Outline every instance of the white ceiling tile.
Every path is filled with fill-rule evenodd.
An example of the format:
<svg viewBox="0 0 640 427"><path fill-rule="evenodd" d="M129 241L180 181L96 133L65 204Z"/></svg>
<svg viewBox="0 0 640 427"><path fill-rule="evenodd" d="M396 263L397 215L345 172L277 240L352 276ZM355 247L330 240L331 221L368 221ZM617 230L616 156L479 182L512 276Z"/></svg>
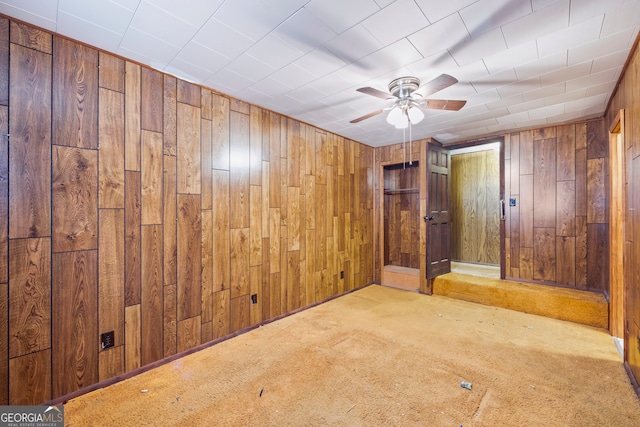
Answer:
<svg viewBox="0 0 640 427"><path fill-rule="evenodd" d="M548 56L526 63L515 66L515 72L519 79L526 79L538 75L549 73L556 70L561 70L567 67L567 52L558 52L558 53Z"/></svg>
<svg viewBox="0 0 640 427"><path fill-rule="evenodd" d="M472 63L461 69L447 50L440 54L436 54L426 58L420 59L406 66L410 74L418 77L422 80L430 79L444 73L449 74L455 77L459 80L463 79L469 79L469 74L478 75L476 68L472 73ZM481 75L487 75L486 70L482 64L482 70ZM460 76L464 73L460 70L468 70L464 77Z"/></svg>
<svg viewBox="0 0 640 427"><path fill-rule="evenodd" d="M48 2L43 2L39 0L2 0L0 3L0 13L28 22L50 31L56 31L56 22L58 10L57 3L52 1Z"/></svg>
<svg viewBox="0 0 640 427"><path fill-rule="evenodd" d="M608 55L594 59L591 71L592 73L596 73L614 68L618 68L619 64L624 64L629 53L625 50L612 53Z"/></svg>
<svg viewBox="0 0 640 427"><path fill-rule="evenodd" d="M480 0L475 2L467 7L460 10L460 14L468 30L472 37L488 32L524 16L532 12L530 1L484 0ZM445 1L444 3L450 3Z"/></svg>
<svg viewBox="0 0 640 427"><path fill-rule="evenodd" d="M537 89L541 87L540 78L538 77L533 77L526 80L520 80L513 83L501 86L497 88L497 89L501 96L506 97L512 96L518 94Z"/></svg>
<svg viewBox="0 0 640 427"><path fill-rule="evenodd" d="M433 23L438 21L477 1L478 0L454 0L444 1L422 0L416 0L416 2L430 22Z"/></svg>
<svg viewBox="0 0 640 427"><path fill-rule="evenodd" d="M199 84L211 77L213 73L211 70L205 69L178 58L176 58L163 69L163 71L185 80Z"/></svg>
<svg viewBox="0 0 640 427"><path fill-rule="evenodd" d="M347 62L353 62L382 48L383 44L379 41L361 25L356 25L333 39L325 43L324 47L332 53Z"/></svg>
<svg viewBox="0 0 640 427"><path fill-rule="evenodd" d="M605 105L608 99L607 94L600 94L591 96L572 101L566 103L566 111L568 112L580 110L593 108L600 109L599 112L604 110Z"/></svg>
<svg viewBox="0 0 640 427"><path fill-rule="evenodd" d="M494 73L502 71L509 68L513 68L522 64L534 61L538 59L537 46L535 41L531 41L517 46L513 48L500 51L492 55L484 57L483 60L490 73Z"/></svg>
<svg viewBox="0 0 640 427"><path fill-rule="evenodd" d="M150 3L167 12L174 15L178 18L183 20L198 28L204 24L219 7L223 2L225 0L190 0L187 2L183 2L172 0L142 0ZM132 0L136 2L140 0Z"/></svg>
<svg viewBox="0 0 640 427"><path fill-rule="evenodd" d="M535 90L529 91L523 93L523 98L527 101L542 99L561 94L564 94L566 91L566 86L564 82L559 83L547 85Z"/></svg>
<svg viewBox="0 0 640 427"><path fill-rule="evenodd" d="M600 57L607 56L613 52L623 51L628 53L628 48L633 38L634 33L633 29L627 29L605 37L568 50L568 64L571 65L595 59Z"/></svg>
<svg viewBox="0 0 640 427"><path fill-rule="evenodd" d="M297 11L276 28L272 33L302 52L307 52L335 37L336 33L308 10L305 7Z"/></svg>
<svg viewBox="0 0 640 427"><path fill-rule="evenodd" d="M602 22L603 16L599 16L592 19L552 33L542 37L538 38L538 50L540 57L548 56L558 52L577 47L583 44L597 40L599 36Z"/></svg>
<svg viewBox="0 0 640 427"><path fill-rule="evenodd" d="M503 98L497 101L491 102L486 104L486 107L490 110L494 110L503 108L507 108L525 102L521 94L517 94L509 97Z"/></svg>
<svg viewBox="0 0 640 427"><path fill-rule="evenodd" d="M550 96L544 99L545 105L552 105L560 103L564 103L584 98L586 95L586 89L580 89L569 92L559 93L555 95ZM563 83L565 86L567 85Z"/></svg>
<svg viewBox="0 0 640 427"><path fill-rule="evenodd" d="M135 11L142 0L109 0L133 12Z"/></svg>
<svg viewBox="0 0 640 427"><path fill-rule="evenodd" d="M422 59L421 55L407 39L402 39L365 57L355 62L354 65L370 75L377 75L385 73L401 67L406 64L410 64L415 61Z"/></svg>
<svg viewBox="0 0 640 427"><path fill-rule="evenodd" d="M131 27L139 30L145 33L174 46L181 47L191 39L198 30L198 27L194 26L147 2L143 1L137 10L131 22ZM171 27L171 31L166 30Z"/></svg>
<svg viewBox="0 0 640 427"><path fill-rule="evenodd" d="M201 44L191 40L176 56L176 58L191 64L198 64L202 68L209 70L212 74L218 71L228 64L232 60L216 52Z"/></svg>
<svg viewBox="0 0 640 427"><path fill-rule="evenodd" d="M614 82L617 80L617 69L611 69L601 72L597 73L571 80L567 80L567 91L572 91L586 86L586 87L598 85L603 83Z"/></svg>
<svg viewBox="0 0 640 427"><path fill-rule="evenodd" d="M464 42L469 38L469 34L462 20L458 14L453 14L423 29L412 35L408 36L409 41L416 47L423 57L427 57L453 47Z"/></svg>
<svg viewBox="0 0 640 427"><path fill-rule="evenodd" d="M606 14L601 35L602 37L610 35L620 31L622 28L637 27L640 22L640 5L638 0L631 0L623 1L617 0L613 3L619 2L620 3L618 7L612 7L612 10Z"/></svg>
<svg viewBox="0 0 640 427"><path fill-rule="evenodd" d="M301 86L291 90L287 94L288 96L302 102L303 101L308 103L311 101L317 101L322 99L326 97L326 93L320 91L309 85Z"/></svg>
<svg viewBox="0 0 640 427"><path fill-rule="evenodd" d="M247 50L248 54L265 63L277 69L281 68L294 61L304 55L304 52L297 49L275 35L268 35L255 44Z"/></svg>
<svg viewBox="0 0 640 427"><path fill-rule="evenodd" d="M515 114L526 113L532 109L541 108L547 105L543 99L537 99L533 100L529 100L524 102L511 105L507 108L511 114ZM522 120L514 120L514 122L520 121Z"/></svg>
<svg viewBox="0 0 640 427"><path fill-rule="evenodd" d="M254 82L227 69L223 68L208 80L203 83L215 90L221 91L230 95L233 95L242 90L252 85Z"/></svg>
<svg viewBox="0 0 640 427"><path fill-rule="evenodd" d="M119 34L125 34L133 16L133 12L119 5L109 1L89 0L59 0L59 11L64 12L90 22L97 26L101 27Z"/></svg>
<svg viewBox="0 0 640 427"><path fill-rule="evenodd" d="M79 18L73 15L70 15L65 12L59 12L57 21L58 33L77 40L81 40L85 43L92 46L103 49L110 52L116 52L120 45L122 38L122 34L114 32L110 30L93 24L88 21Z"/></svg>
<svg viewBox="0 0 640 427"><path fill-rule="evenodd" d="M362 22L362 25L378 40L385 45L395 42L402 38L412 34L430 24L420 9L413 0L398 0L373 15Z"/></svg>
<svg viewBox="0 0 640 427"><path fill-rule="evenodd" d="M251 88L262 93L270 96L276 99L274 102L277 102L278 98L284 96L284 94L290 91L292 87L281 82L276 81L269 77L261 80L250 85Z"/></svg>
<svg viewBox="0 0 640 427"><path fill-rule="evenodd" d="M461 66L492 55L504 50L507 47L500 29L496 29L469 40L463 44L456 47L451 53L456 62Z"/></svg>
<svg viewBox="0 0 640 427"><path fill-rule="evenodd" d="M179 51L179 48L155 37L132 27L130 27L123 38L120 47L131 51L138 52L162 65L162 68L172 60Z"/></svg>
<svg viewBox="0 0 640 427"><path fill-rule="evenodd" d="M322 49L318 49L308 53L294 61L293 63L313 75L317 77L323 76L343 67L347 64L346 63L331 53L327 52Z"/></svg>
<svg viewBox="0 0 640 427"><path fill-rule="evenodd" d="M380 7L375 1L369 0L313 0L305 5L305 9L309 10L337 33L339 34L347 30L378 11Z"/></svg>
<svg viewBox="0 0 640 427"><path fill-rule="evenodd" d="M504 34L507 45L510 48L530 41L545 35L562 29L568 27L569 23L569 0L562 0L548 6L502 26L502 30Z"/></svg>
<svg viewBox="0 0 640 427"><path fill-rule="evenodd" d="M592 66L592 62L583 63L564 68L558 68L557 70L543 74L540 76L542 84L545 86L568 81L566 80L576 79L590 74Z"/></svg>
<svg viewBox="0 0 640 427"><path fill-rule="evenodd" d="M598 95L603 95L601 94L607 95L611 94L616 87L617 81L612 81L597 85L588 87L586 91L586 96L588 97Z"/></svg>
<svg viewBox="0 0 640 427"><path fill-rule="evenodd" d="M247 54L242 54L226 66L227 69L245 77L255 82L261 80L276 71L276 69L266 64Z"/></svg>
<svg viewBox="0 0 640 427"><path fill-rule="evenodd" d="M292 87L297 87L302 86L316 79L316 76L303 69L294 63L292 63L272 73L270 77L279 82L287 84Z"/></svg>
<svg viewBox="0 0 640 427"><path fill-rule="evenodd" d="M499 124L512 124L518 122L524 121L529 119L528 112L526 111L522 111L513 114L503 115L505 116L496 117L496 121L497 120Z"/></svg>
<svg viewBox="0 0 640 427"><path fill-rule="evenodd" d="M242 34L255 41L261 39L305 4L308 0L293 0L289 1L283 0L270 1L260 0L236 0L232 1L225 1L215 12L214 17Z"/></svg>
<svg viewBox="0 0 640 427"><path fill-rule="evenodd" d="M244 52L253 44L252 40L236 31L232 28L213 18L203 25L194 37L193 40L207 47L211 50L232 59Z"/></svg>

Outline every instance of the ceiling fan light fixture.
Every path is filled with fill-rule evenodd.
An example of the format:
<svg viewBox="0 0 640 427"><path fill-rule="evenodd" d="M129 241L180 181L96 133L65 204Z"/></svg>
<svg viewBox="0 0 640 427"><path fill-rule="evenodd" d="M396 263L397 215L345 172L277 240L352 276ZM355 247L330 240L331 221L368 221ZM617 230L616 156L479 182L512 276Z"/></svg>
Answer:
<svg viewBox="0 0 640 427"><path fill-rule="evenodd" d="M420 122L424 119L424 113L418 108L410 108L407 113L408 117L412 124L416 124Z"/></svg>
<svg viewBox="0 0 640 427"><path fill-rule="evenodd" d="M388 123L397 127L398 127L399 123L401 125L403 120L406 121L406 120L402 111L400 108L394 107L396 108L392 108L388 115L386 119Z"/></svg>

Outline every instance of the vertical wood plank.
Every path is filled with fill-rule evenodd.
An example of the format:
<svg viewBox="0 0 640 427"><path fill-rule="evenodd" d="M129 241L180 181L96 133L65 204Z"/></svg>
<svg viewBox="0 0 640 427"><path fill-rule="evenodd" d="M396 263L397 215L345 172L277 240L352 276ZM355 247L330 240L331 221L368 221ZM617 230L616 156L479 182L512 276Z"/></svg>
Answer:
<svg viewBox="0 0 640 427"><path fill-rule="evenodd" d="M0 106L9 106L9 20L5 18L0 18ZM0 400L0 402L8 402Z"/></svg>
<svg viewBox="0 0 640 427"><path fill-rule="evenodd" d="M230 114L229 105L229 99L220 95L214 94L212 98L213 121L212 140L212 166L214 169L229 170L230 157L229 144L230 137L229 118Z"/></svg>
<svg viewBox="0 0 640 427"><path fill-rule="evenodd" d="M140 304L125 307L125 371L130 371L139 368L141 365L141 315Z"/></svg>
<svg viewBox="0 0 640 427"><path fill-rule="evenodd" d="M99 51L99 86L102 88L118 92L123 93L125 88L125 80L124 76L125 66L125 61L122 59L103 51Z"/></svg>
<svg viewBox="0 0 640 427"><path fill-rule="evenodd" d="M163 328L165 317L163 295L163 267L162 263L163 249L162 239L163 235L162 225L144 225L142 229L142 278L141 301L141 364L145 365L161 359L163 355L163 347L164 343Z"/></svg>
<svg viewBox="0 0 640 427"><path fill-rule="evenodd" d="M262 118L263 116L261 108L252 105L250 111L250 150L249 154L250 160L250 185L261 185L262 177L262 163L263 157L262 153L263 141L262 143L263 127Z"/></svg>
<svg viewBox="0 0 640 427"><path fill-rule="evenodd" d="M98 347L95 342L98 335L98 320L96 314L98 307L98 285L97 250L58 253L52 256L52 322L52 368L53 376L52 390L54 396L61 396L98 382Z"/></svg>
<svg viewBox="0 0 640 427"><path fill-rule="evenodd" d="M201 120L201 177L202 209L213 209L213 194L212 187L213 183L212 172L212 122L209 120Z"/></svg>
<svg viewBox="0 0 640 427"><path fill-rule="evenodd" d="M603 119L596 120L590 121L586 123L587 153L587 159L606 158L608 157L608 145L609 141L608 137L608 133Z"/></svg>
<svg viewBox="0 0 640 427"><path fill-rule="evenodd" d="M13 358L46 349L50 348L51 344L50 336L51 326L51 283L50 279L51 257L51 252L50 238L33 238L31 239L18 239L10 241L9 290L9 356Z"/></svg>
<svg viewBox="0 0 640 427"><path fill-rule="evenodd" d="M575 251L575 257L576 261L575 270L575 285L578 287L587 288L587 261L588 255L587 244L587 220L586 216L576 216L576 228Z"/></svg>
<svg viewBox="0 0 640 427"><path fill-rule="evenodd" d="M288 233L287 231L288 242L287 249L290 251L296 251L300 249L300 239L301 215L304 214L300 212L300 202L299 187L288 187L287 206Z"/></svg>
<svg viewBox="0 0 640 427"><path fill-rule="evenodd" d="M51 34L39 29L15 21L11 21L10 34L11 43L19 45L45 53L51 54L53 50L53 42Z"/></svg>
<svg viewBox="0 0 640 427"><path fill-rule="evenodd" d="M141 158L142 162L141 185L141 220L143 225L162 224L163 220L163 185L162 181L163 175L163 145L162 134L148 131L142 131L142 149Z"/></svg>
<svg viewBox="0 0 640 427"><path fill-rule="evenodd" d="M262 289L263 285L262 274L262 265L256 265L250 267L249 277L250 275L250 294L252 299L255 294L256 301L255 304L251 298L250 302L250 325L257 325L263 321L262 300Z"/></svg>
<svg viewBox="0 0 640 427"><path fill-rule="evenodd" d="M124 208L124 99L122 94L114 91L100 88L99 97L99 143L100 147L99 156L99 208Z"/></svg>
<svg viewBox="0 0 640 427"><path fill-rule="evenodd" d="M214 293L214 339L226 336L230 333L230 289L226 289Z"/></svg>
<svg viewBox="0 0 640 427"><path fill-rule="evenodd" d="M200 315L201 311L201 221L200 199L199 195L178 194L177 200L178 204L178 226L177 263L177 296L178 306L177 313L179 322L188 318L192 318Z"/></svg>
<svg viewBox="0 0 640 427"><path fill-rule="evenodd" d="M8 133L9 118L8 107L4 106L0 106L0 284L7 284L9 279L8 265L9 253L9 182L8 178L9 174L9 143L7 135ZM0 18L0 25L2 20Z"/></svg>
<svg viewBox="0 0 640 427"><path fill-rule="evenodd" d="M575 181L557 181L556 204L556 236L575 236L575 231L576 227L575 222L576 221L575 208L576 193L575 188Z"/></svg>
<svg viewBox="0 0 640 427"><path fill-rule="evenodd" d="M141 139L141 69L139 65L128 61L125 64L125 169L139 171L141 163L141 155L140 151Z"/></svg>
<svg viewBox="0 0 640 427"><path fill-rule="evenodd" d="M51 350L48 349L9 360L9 405L39 405L51 399Z"/></svg>
<svg viewBox="0 0 640 427"><path fill-rule="evenodd" d="M250 216L249 238L250 254L250 265L253 266L261 265L263 256L262 253L262 240L263 236L262 229L262 213L263 209L262 192L262 186L256 186L252 185L250 188Z"/></svg>
<svg viewBox="0 0 640 427"><path fill-rule="evenodd" d="M112 378L125 372L125 345L115 347L104 350L99 353L99 381L103 381Z"/></svg>
<svg viewBox="0 0 640 427"><path fill-rule="evenodd" d="M606 168L606 160L601 158L587 159L587 219L588 223L603 223L607 222L607 209L606 188L607 184L606 179L608 175Z"/></svg>
<svg viewBox="0 0 640 427"><path fill-rule="evenodd" d="M212 91L208 89L201 88L201 115L202 119L209 120L209 121L213 120L212 99Z"/></svg>
<svg viewBox="0 0 640 427"><path fill-rule="evenodd" d="M556 276L555 281L559 284L571 286L575 286L576 266L576 242L575 237L556 237Z"/></svg>
<svg viewBox="0 0 640 427"><path fill-rule="evenodd" d="M195 347L201 344L201 321L200 316L196 316L178 322L178 330L177 349L178 353L182 352Z"/></svg>
<svg viewBox="0 0 640 427"><path fill-rule="evenodd" d="M534 175L534 192L533 196L534 208L534 226L545 228L555 227L556 211L555 207L556 195L556 139L544 139L536 141L534 145L534 162L535 166Z"/></svg>
<svg viewBox="0 0 640 427"><path fill-rule="evenodd" d="M13 104L9 110L9 127L11 134L9 145L9 232L10 238L21 238L50 236L50 228L51 126L51 59L49 55L12 44L10 50L11 59L10 64L11 83L10 88L10 99L20 99L20 103Z"/></svg>
<svg viewBox="0 0 640 427"><path fill-rule="evenodd" d="M270 150L269 186L269 206L272 208L276 208L281 207L281 173L280 150L280 116L274 113L270 113Z"/></svg>
<svg viewBox="0 0 640 427"><path fill-rule="evenodd" d="M229 171L213 170L213 191L216 196L216 203L212 212L213 216L213 246L215 249L213 255L213 292L221 291L226 289L230 289L230 251L229 202Z"/></svg>
<svg viewBox="0 0 640 427"><path fill-rule="evenodd" d="M163 82L164 91L163 98L163 130L164 128L163 137L164 148L163 155L176 156L177 132L177 126L176 122L177 116L177 80L175 77L164 75Z"/></svg>
<svg viewBox="0 0 640 427"><path fill-rule="evenodd" d="M532 175L534 172L534 152L533 135L533 131L524 131L520 132L519 139L519 148L520 146L519 161L520 175Z"/></svg>
<svg viewBox="0 0 640 427"><path fill-rule="evenodd" d="M250 289L249 278L250 255L249 254L249 228L230 229L230 240L231 254L230 258L231 282L231 299L233 300L240 296L248 295Z"/></svg>
<svg viewBox="0 0 640 427"><path fill-rule="evenodd" d="M533 244L534 238L533 234L534 212L534 202L533 198L534 184L534 180L533 175L521 175L520 180L520 248L524 247L533 248Z"/></svg>
<svg viewBox="0 0 640 427"><path fill-rule="evenodd" d="M576 216L587 216L587 193L588 195L587 186L588 181L587 172L587 166L586 149L576 150L576 180Z"/></svg>
<svg viewBox="0 0 640 427"><path fill-rule="evenodd" d="M0 404L5 406L9 404L9 338L9 310L8 306L9 298L9 291L7 283L0 283ZM0 21L0 26L2 25L2 21Z"/></svg>
<svg viewBox="0 0 640 427"><path fill-rule="evenodd" d="M239 331L250 326L250 296L247 294L230 299L230 328L232 332Z"/></svg>
<svg viewBox="0 0 640 427"><path fill-rule="evenodd" d="M163 118L165 114L163 106L163 100L167 94L163 90L165 81L162 73L143 66L141 69L141 129L156 132L163 132Z"/></svg>
<svg viewBox="0 0 640 427"><path fill-rule="evenodd" d="M250 191L250 123L249 116L232 111L230 117L230 127L231 131L230 138L230 211L234 213L230 217L230 228L243 228L250 227L249 213L250 207L249 195Z"/></svg>
<svg viewBox="0 0 640 427"><path fill-rule="evenodd" d="M590 289L604 291L608 296L609 290L609 267L608 263L609 259L609 231L608 224L597 224L587 223L587 288Z"/></svg>
<svg viewBox="0 0 640 427"><path fill-rule="evenodd" d="M201 151L200 140L201 136L200 119L200 113L198 108L182 103L178 103L177 108L177 189L178 193L187 194L201 194Z"/></svg>
<svg viewBox="0 0 640 427"><path fill-rule="evenodd" d="M575 162L576 158L575 145L575 127L574 123L569 125L559 126L557 128L557 177L558 181L566 181L575 179Z"/></svg>
<svg viewBox="0 0 640 427"><path fill-rule="evenodd" d="M185 103L193 106L199 108L201 105L201 91L200 87L192 83L179 79L178 78L177 85L177 101L181 103Z"/></svg>
<svg viewBox="0 0 640 427"><path fill-rule="evenodd" d="M52 251L57 252L92 249L97 248L97 223L98 187L97 183L98 163L97 151L91 150L54 146L52 154L52 245Z"/></svg>
<svg viewBox="0 0 640 427"><path fill-rule="evenodd" d="M163 324L164 328L163 333L163 356L166 357L177 354L177 287L174 283L173 285L165 285L163 288L163 305L164 309Z"/></svg>
<svg viewBox="0 0 640 427"><path fill-rule="evenodd" d="M203 324L212 322L213 318L214 267L214 257L215 247L213 244L213 212L210 210L202 210L202 240L201 244L202 264L202 298L201 319Z"/></svg>
<svg viewBox="0 0 640 427"><path fill-rule="evenodd" d="M54 114L52 116L52 144L83 148L97 148L98 144L97 124L98 110L98 52L90 47L56 36L54 40L52 102Z"/></svg>
<svg viewBox="0 0 640 427"><path fill-rule="evenodd" d="M164 250L164 284L168 285L177 283L177 196L176 157L165 155L163 163L164 170L163 189L164 213L163 211L164 228L163 226L164 236L163 242Z"/></svg>
<svg viewBox="0 0 640 427"><path fill-rule="evenodd" d="M125 284L125 306L140 304L141 279L141 207L140 172L134 171L125 171L125 208L124 212L125 218Z"/></svg>
<svg viewBox="0 0 640 427"><path fill-rule="evenodd" d="M125 262L124 243L124 209L101 209L99 213L99 244L98 248L99 268L98 284L99 290L99 302L98 307L99 333L114 331L114 342L116 347L124 344L124 266ZM107 359L109 356L100 356Z"/></svg>

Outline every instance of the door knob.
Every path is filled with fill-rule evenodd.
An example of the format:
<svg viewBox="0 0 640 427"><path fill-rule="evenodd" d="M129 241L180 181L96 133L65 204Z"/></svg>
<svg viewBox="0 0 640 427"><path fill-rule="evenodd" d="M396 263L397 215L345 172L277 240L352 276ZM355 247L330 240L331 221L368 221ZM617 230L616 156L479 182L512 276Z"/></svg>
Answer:
<svg viewBox="0 0 640 427"><path fill-rule="evenodd" d="M424 220L427 221L431 221L435 219L434 216L424 216Z"/></svg>

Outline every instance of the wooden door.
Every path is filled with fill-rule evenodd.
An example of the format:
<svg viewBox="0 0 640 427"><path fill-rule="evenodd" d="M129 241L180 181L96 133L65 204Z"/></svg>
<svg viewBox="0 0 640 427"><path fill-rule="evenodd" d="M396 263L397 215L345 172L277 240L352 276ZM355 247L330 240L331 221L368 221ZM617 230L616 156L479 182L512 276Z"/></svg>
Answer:
<svg viewBox="0 0 640 427"><path fill-rule="evenodd" d="M427 150L427 178L428 184L427 207L427 214L424 219L427 223L427 263L426 274L428 279L450 272L450 232L451 228L449 203L450 185L450 154L448 150L441 146L430 143Z"/></svg>

